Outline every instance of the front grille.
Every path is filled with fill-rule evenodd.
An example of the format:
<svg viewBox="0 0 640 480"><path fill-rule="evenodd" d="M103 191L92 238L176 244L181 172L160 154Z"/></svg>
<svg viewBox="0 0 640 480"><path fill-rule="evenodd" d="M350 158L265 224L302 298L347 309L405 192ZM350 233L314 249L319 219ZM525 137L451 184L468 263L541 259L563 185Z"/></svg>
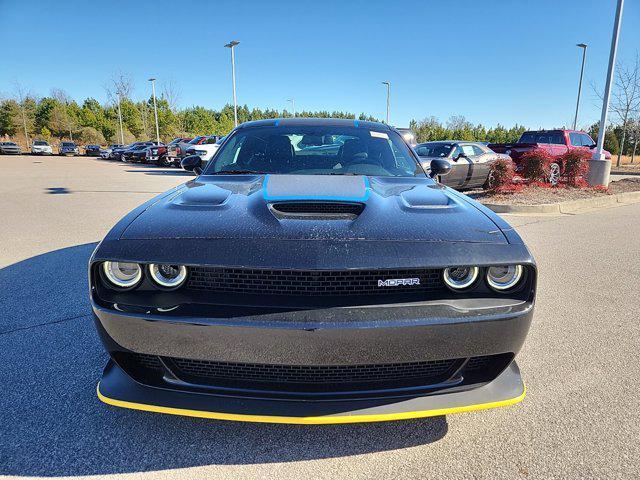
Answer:
<svg viewBox="0 0 640 480"><path fill-rule="evenodd" d="M456 360L443 360L419 362L388 364L354 365L286 365L239 363L217 362L175 358L171 358L172 362L176 368L178 376L188 378L196 378L202 380L227 379L272 383L321 384L354 383L401 380L414 378L429 379L440 377L450 371L460 361Z"/></svg>
<svg viewBox="0 0 640 480"><path fill-rule="evenodd" d="M337 271L317 270L285 270L209 267L198 266L190 268L190 276L187 287L194 290L269 295L341 296L352 295L380 295L412 292L421 293L436 291L442 288L441 269L355 270L341 270ZM399 282L386 282L390 280L402 280Z"/></svg>
<svg viewBox="0 0 640 480"><path fill-rule="evenodd" d="M360 203L319 202L283 202L272 204L273 209L279 212L287 214L314 215L324 215L357 216L361 214L364 208L364 204Z"/></svg>

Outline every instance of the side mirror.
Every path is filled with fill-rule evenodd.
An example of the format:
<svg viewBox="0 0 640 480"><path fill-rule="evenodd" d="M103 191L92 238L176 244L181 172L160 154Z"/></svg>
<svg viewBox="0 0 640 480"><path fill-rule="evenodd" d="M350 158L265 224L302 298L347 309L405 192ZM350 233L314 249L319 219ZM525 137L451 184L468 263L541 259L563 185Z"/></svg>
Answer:
<svg viewBox="0 0 640 480"><path fill-rule="evenodd" d="M200 156L196 155L191 155L182 159L181 166L184 170L193 172L199 176L202 172L202 160Z"/></svg>
<svg viewBox="0 0 640 480"><path fill-rule="evenodd" d="M461 152L462 153L460 153L453 159L456 161L457 161L462 158L467 158L467 156L466 154Z"/></svg>
<svg viewBox="0 0 640 480"><path fill-rule="evenodd" d="M429 177L433 178L437 176L443 176L449 174L451 170L451 165L448 160L440 159L433 159L430 163L429 169L430 169L429 173Z"/></svg>

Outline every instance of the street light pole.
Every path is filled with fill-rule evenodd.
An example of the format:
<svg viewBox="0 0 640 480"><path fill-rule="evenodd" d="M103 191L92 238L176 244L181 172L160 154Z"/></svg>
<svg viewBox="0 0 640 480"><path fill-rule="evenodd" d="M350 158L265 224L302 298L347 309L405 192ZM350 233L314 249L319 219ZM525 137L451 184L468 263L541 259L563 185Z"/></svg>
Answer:
<svg viewBox="0 0 640 480"><path fill-rule="evenodd" d="M234 47L238 45L240 42L234 40L225 45L226 48L230 48L231 52L232 74L233 97L234 105L234 124L237 128L238 123L237 108L236 88L235 65L235 60Z"/></svg>
<svg viewBox="0 0 640 480"><path fill-rule="evenodd" d="M157 143L160 144L159 129L157 110L157 107L155 89L155 78L150 78L149 80L152 84L152 92L154 108L155 123L156 127Z"/></svg>
<svg viewBox="0 0 640 480"><path fill-rule="evenodd" d="M383 81L382 84L385 84L387 87L386 111L386 124L388 125L390 121L390 82L388 81Z"/></svg>
<svg viewBox="0 0 640 480"><path fill-rule="evenodd" d="M121 144L124 145L124 141L123 126L121 108L121 94L119 89L117 90L118 104L118 110L119 122L121 137Z"/></svg>
<svg viewBox="0 0 640 480"><path fill-rule="evenodd" d="M294 117L296 116L295 103L295 99L291 98L292 99L287 99L287 101L292 103L293 118Z"/></svg>
<svg viewBox="0 0 640 480"><path fill-rule="evenodd" d="M577 124L579 106L580 102L583 79L584 69L586 57L587 44L582 43L575 45L583 49L582 62L580 76L578 93L577 100L575 116L574 118L573 129L576 130Z"/></svg>
<svg viewBox="0 0 640 480"><path fill-rule="evenodd" d="M589 162L589 166L588 183L593 186L600 185L608 186L610 173L611 160L606 160L603 150L607 119L611 90L614 74L615 63L617 51L624 0L618 0L612 38L609 62L600 123L596 150L593 157Z"/></svg>

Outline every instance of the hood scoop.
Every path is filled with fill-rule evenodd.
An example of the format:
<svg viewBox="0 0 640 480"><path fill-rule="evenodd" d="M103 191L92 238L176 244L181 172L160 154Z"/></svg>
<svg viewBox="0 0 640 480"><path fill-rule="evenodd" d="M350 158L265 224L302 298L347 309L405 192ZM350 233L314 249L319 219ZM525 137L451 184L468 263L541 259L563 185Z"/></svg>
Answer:
<svg viewBox="0 0 640 480"><path fill-rule="evenodd" d="M269 207L272 213L278 218L304 219L315 220L322 219L353 220L359 216L363 211L365 207L364 203L349 202L306 201L306 202L297 201L295 202L279 202L270 204Z"/></svg>

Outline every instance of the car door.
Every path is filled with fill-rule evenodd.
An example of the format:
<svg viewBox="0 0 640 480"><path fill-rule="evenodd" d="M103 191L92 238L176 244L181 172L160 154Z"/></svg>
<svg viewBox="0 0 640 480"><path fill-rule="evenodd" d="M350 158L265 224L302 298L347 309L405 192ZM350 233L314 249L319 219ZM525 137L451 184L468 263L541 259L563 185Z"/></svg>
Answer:
<svg viewBox="0 0 640 480"><path fill-rule="evenodd" d="M457 188L461 189L469 187L474 173L474 162L476 155L472 144L459 144L458 148L460 149L455 162L455 169L460 180Z"/></svg>
<svg viewBox="0 0 640 480"><path fill-rule="evenodd" d="M455 189L459 188L463 180L464 168L459 168L457 158L463 152L459 145L455 145L449 154L445 159L451 164L451 169L450 173L444 176L440 177L440 182L447 186Z"/></svg>
<svg viewBox="0 0 640 480"><path fill-rule="evenodd" d="M490 172L491 166L496 157L496 154L477 145L472 145L474 152L472 159L471 169L469 181L467 186L470 188L475 187L480 187L484 185Z"/></svg>

